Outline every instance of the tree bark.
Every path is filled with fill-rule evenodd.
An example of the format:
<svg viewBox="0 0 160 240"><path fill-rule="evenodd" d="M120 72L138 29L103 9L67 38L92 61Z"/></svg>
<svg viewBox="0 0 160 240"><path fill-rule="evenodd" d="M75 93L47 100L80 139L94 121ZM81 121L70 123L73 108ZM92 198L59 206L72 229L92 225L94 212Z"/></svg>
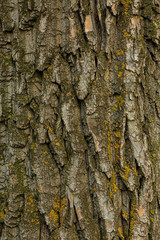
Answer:
<svg viewBox="0 0 160 240"><path fill-rule="evenodd" d="M160 85L160 0L154 0L0 0L0 137L0 240L7 240L101 240L105 239L112 240L160 240L160 234Z"/></svg>

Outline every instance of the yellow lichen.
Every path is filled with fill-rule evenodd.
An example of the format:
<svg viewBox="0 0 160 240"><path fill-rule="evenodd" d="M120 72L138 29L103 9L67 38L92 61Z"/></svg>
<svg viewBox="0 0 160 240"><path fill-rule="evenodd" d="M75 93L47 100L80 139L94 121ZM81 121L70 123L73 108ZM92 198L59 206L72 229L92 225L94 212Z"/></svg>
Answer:
<svg viewBox="0 0 160 240"><path fill-rule="evenodd" d="M150 219L153 223L154 219L151 217L150 218Z"/></svg>
<svg viewBox="0 0 160 240"><path fill-rule="evenodd" d="M116 137L120 137L121 133L120 132L116 132L115 135Z"/></svg>
<svg viewBox="0 0 160 240"><path fill-rule="evenodd" d="M52 65L47 69L52 70Z"/></svg>
<svg viewBox="0 0 160 240"><path fill-rule="evenodd" d="M118 67L119 66L115 65L115 68L118 72Z"/></svg>
<svg viewBox="0 0 160 240"><path fill-rule="evenodd" d="M47 127L51 133L53 132L51 127L49 126L47 126Z"/></svg>
<svg viewBox="0 0 160 240"><path fill-rule="evenodd" d="M43 154L46 155L49 153L46 151L44 151Z"/></svg>
<svg viewBox="0 0 160 240"><path fill-rule="evenodd" d="M3 220L4 218L4 212L2 210L0 213L0 219Z"/></svg>
<svg viewBox="0 0 160 240"><path fill-rule="evenodd" d="M113 110L117 111L118 106L119 105L115 104L114 103Z"/></svg>
<svg viewBox="0 0 160 240"><path fill-rule="evenodd" d="M96 85L96 81L93 81L94 85Z"/></svg>
<svg viewBox="0 0 160 240"><path fill-rule="evenodd" d="M118 78L121 78L122 74L124 73L120 71L118 74Z"/></svg>
<svg viewBox="0 0 160 240"><path fill-rule="evenodd" d="M113 107L113 110L117 111L118 107L122 107L122 106L124 103L125 102L123 98L121 97L123 96L118 96L116 102Z"/></svg>
<svg viewBox="0 0 160 240"><path fill-rule="evenodd" d="M130 0L121 0L122 5L123 3L124 9L124 13L127 17L129 13L129 11L128 13L130 6L130 4L133 2Z"/></svg>
<svg viewBox="0 0 160 240"><path fill-rule="evenodd" d="M59 217L55 210L52 209L50 212L49 217L50 217L50 221L51 221L56 225L58 225L58 221Z"/></svg>
<svg viewBox="0 0 160 240"><path fill-rule="evenodd" d="M150 116L151 123L152 122L154 121L154 117L152 116Z"/></svg>
<svg viewBox="0 0 160 240"><path fill-rule="evenodd" d="M27 197L26 207L25 216L26 220L27 219L26 221L30 224L31 228L33 224L37 224L39 223L39 219L38 214L37 215L38 210L36 206L35 200L33 196L31 195Z"/></svg>
<svg viewBox="0 0 160 240"><path fill-rule="evenodd" d="M128 33L127 32L125 29L121 32L123 32L123 37L128 38L132 35Z"/></svg>
<svg viewBox="0 0 160 240"><path fill-rule="evenodd" d="M124 174L122 174L123 179L128 180L129 174L131 170L132 172L132 169L127 166L125 166L124 169Z"/></svg>
<svg viewBox="0 0 160 240"><path fill-rule="evenodd" d="M119 233L122 238L124 238L123 233L123 231L121 227L119 227L118 230Z"/></svg>
<svg viewBox="0 0 160 240"><path fill-rule="evenodd" d="M58 221L60 222L60 226L62 222L63 208L64 208L66 204L66 200L64 197L61 201L60 198L60 196L56 195L53 199L54 199L53 205L54 209L51 210L50 215L50 220L54 222L54 224L58 225L57 226L59 225Z"/></svg>
<svg viewBox="0 0 160 240"><path fill-rule="evenodd" d="M153 214L155 214L155 210L153 209L154 210L150 210L151 214L155 215Z"/></svg>
<svg viewBox="0 0 160 240"><path fill-rule="evenodd" d="M125 63L123 61L122 63L122 69L126 68L125 67Z"/></svg>
<svg viewBox="0 0 160 240"><path fill-rule="evenodd" d="M122 216L127 220L128 217L128 213L123 209L122 210Z"/></svg>
<svg viewBox="0 0 160 240"><path fill-rule="evenodd" d="M119 106L122 106L124 103L125 102L123 98L121 97L123 96L118 96L117 98L117 102Z"/></svg>
<svg viewBox="0 0 160 240"><path fill-rule="evenodd" d="M58 197L56 200L55 198L53 205L55 210L58 211L60 210L60 199Z"/></svg>
<svg viewBox="0 0 160 240"><path fill-rule="evenodd" d="M113 196L119 189L116 184L116 175L114 171L112 175L111 181L108 186L109 188L110 186L110 196L112 200Z"/></svg>
<svg viewBox="0 0 160 240"><path fill-rule="evenodd" d="M124 53L122 49L118 49L120 50L116 50L118 56L119 55L123 55L123 53Z"/></svg>

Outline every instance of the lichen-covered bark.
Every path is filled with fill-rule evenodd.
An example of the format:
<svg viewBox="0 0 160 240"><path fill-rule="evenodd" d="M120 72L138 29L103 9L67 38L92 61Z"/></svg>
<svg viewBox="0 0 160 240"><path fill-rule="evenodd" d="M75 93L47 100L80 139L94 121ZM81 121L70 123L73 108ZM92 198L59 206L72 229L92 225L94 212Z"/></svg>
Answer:
<svg viewBox="0 0 160 240"><path fill-rule="evenodd" d="M0 180L0 240L71 240L75 239L88 240L124 240L160 240L160 234L160 83L160 0L4 0L0 0Z"/></svg>

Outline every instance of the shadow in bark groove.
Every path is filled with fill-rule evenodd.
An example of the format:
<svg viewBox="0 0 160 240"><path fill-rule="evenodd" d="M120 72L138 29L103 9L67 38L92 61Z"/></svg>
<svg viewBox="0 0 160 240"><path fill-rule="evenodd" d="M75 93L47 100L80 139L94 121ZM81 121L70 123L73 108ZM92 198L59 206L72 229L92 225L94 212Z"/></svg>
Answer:
<svg viewBox="0 0 160 240"><path fill-rule="evenodd" d="M47 225L45 221L44 215L39 213L40 217L40 235L39 240L45 239L46 240L50 240L51 239L50 236L51 238L51 233L48 226Z"/></svg>

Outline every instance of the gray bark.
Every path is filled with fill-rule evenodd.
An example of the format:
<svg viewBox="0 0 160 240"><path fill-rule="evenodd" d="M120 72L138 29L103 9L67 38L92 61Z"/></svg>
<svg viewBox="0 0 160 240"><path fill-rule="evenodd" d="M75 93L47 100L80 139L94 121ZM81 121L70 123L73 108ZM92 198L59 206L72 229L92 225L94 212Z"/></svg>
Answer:
<svg viewBox="0 0 160 240"><path fill-rule="evenodd" d="M113 240L160 240L160 234L160 83L160 4L159 0L32 0L0 0L0 180L0 240L74 240L100 240L104 239Z"/></svg>

